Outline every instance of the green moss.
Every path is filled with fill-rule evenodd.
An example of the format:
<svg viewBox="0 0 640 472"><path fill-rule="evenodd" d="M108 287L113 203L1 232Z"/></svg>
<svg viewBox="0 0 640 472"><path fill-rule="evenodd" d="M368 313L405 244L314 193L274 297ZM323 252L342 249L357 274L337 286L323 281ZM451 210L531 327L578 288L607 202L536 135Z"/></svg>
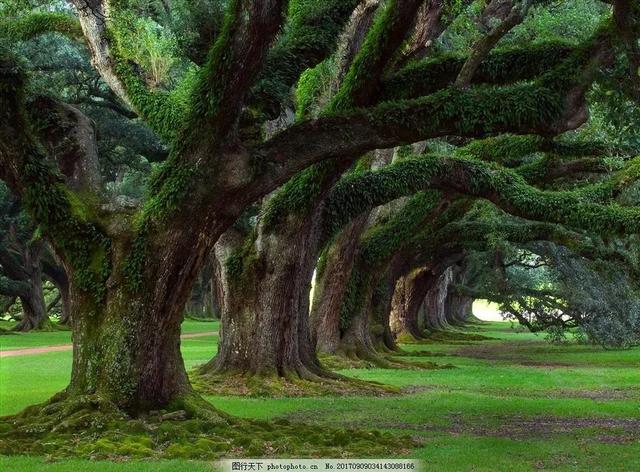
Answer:
<svg viewBox="0 0 640 472"><path fill-rule="evenodd" d="M625 208L615 204L603 205L590 202L580 190L566 191L544 191L531 186L516 172L483 163L474 159L425 156L418 159L408 159L379 170L347 177L335 188L326 206L328 221L339 222L346 221L353 215L359 214L366 209L405 195L410 195L426 188L434 187L458 190L469 195L491 198L498 206L503 206L511 213L532 219L565 224L602 234L635 232L640 224L640 214L636 208Z"/></svg>
<svg viewBox="0 0 640 472"><path fill-rule="evenodd" d="M256 115L271 118L277 117L281 110L281 105L290 95L291 87L295 84L306 69L312 69L334 51L341 32L358 2L357 0L325 0L321 2L305 0L290 1L286 25L281 35L269 52L264 69L258 81L252 90L250 103Z"/></svg>
<svg viewBox="0 0 640 472"><path fill-rule="evenodd" d="M135 431L128 427L132 420L118 414L116 410L88 408L60 408L60 404L52 403L47 406L49 413L43 411L43 407L34 407L19 416L0 418L0 453L6 455L46 455L50 458L81 457L96 459L100 458L113 460L144 457L157 459L176 458L213 460L232 453L234 457L254 457L258 456L277 457L317 457L321 452L340 457L387 457L407 453L417 443L386 433L351 430L337 430L281 421L276 425L263 421L229 419L225 424L192 417L182 421L162 420L161 416L139 417ZM69 425L64 428L51 428L52 410L73 411L74 421L61 420ZM61 417L56 416L58 424Z"/></svg>
<svg viewBox="0 0 640 472"><path fill-rule="evenodd" d="M12 41L23 41L28 40L40 35L50 33L59 33L74 39L81 39L83 36L81 27L77 18L66 14L53 12L32 12L27 15L17 18L2 18L0 21L0 37Z"/></svg>
<svg viewBox="0 0 640 472"><path fill-rule="evenodd" d="M549 42L529 46L525 48L494 50L482 63L474 76L474 84L507 84L533 78L552 69L568 58L577 47L569 43L559 42ZM448 55L443 57L429 58L409 65L401 70L390 75L382 81L380 94L382 100L393 100L413 98L433 93L452 84L457 76L467 58L459 55Z"/></svg>
<svg viewBox="0 0 640 472"><path fill-rule="evenodd" d="M190 379L196 390L203 394L210 395L240 396L244 397L261 398L309 397L326 396L352 396L369 395L380 396L393 395L400 392L397 388L375 382L369 382L347 377L332 379L327 378L320 382L301 379L295 374L280 376L275 374L271 375L251 375L228 373L210 373L205 369L201 368L190 372ZM329 368L344 368L343 365L337 366L332 358L322 358L330 363ZM272 424L267 424L263 427L268 430L273 430Z"/></svg>
<svg viewBox="0 0 640 472"><path fill-rule="evenodd" d="M262 223L267 231L272 230L279 225L284 223L289 215L304 215L314 208L321 193L337 179L334 162L324 162L315 165L297 174L275 192L266 202L262 218Z"/></svg>

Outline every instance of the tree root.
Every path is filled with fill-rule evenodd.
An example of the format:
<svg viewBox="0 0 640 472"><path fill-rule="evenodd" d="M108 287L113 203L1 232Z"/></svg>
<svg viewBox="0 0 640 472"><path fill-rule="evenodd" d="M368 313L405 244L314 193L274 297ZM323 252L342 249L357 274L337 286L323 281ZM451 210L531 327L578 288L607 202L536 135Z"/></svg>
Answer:
<svg viewBox="0 0 640 472"><path fill-rule="evenodd" d="M45 455L51 458L77 457L115 460L133 458L148 458L161 459L178 458L211 460L230 455L234 457L317 457L321 456L344 457L382 457L409 453L411 448L418 446L409 438L373 431L325 429L299 424L291 424L285 420L270 422L235 418L219 412L194 394L178 400L171 407L180 407L185 409L153 411L133 417L119 409L115 404L101 396L70 396L63 392L44 404L30 407L18 415L0 418L0 454Z"/></svg>
<svg viewBox="0 0 640 472"><path fill-rule="evenodd" d="M399 334L397 340L398 344L433 344L437 343L444 344L473 344L473 342L478 341L492 340L497 338L466 332L470 330L463 328L459 328L463 331L444 330L435 330L423 332L419 337L405 332Z"/></svg>
<svg viewBox="0 0 640 472"><path fill-rule="evenodd" d="M321 359L324 365L333 370L356 369L369 369L373 368L390 369L425 370L443 369L455 367L449 364L440 365L433 362L417 361L413 361L402 359L396 357L424 357L432 355L431 353L420 354L426 351L419 351L415 353L399 350L393 351L389 350L383 353L364 351L354 351L340 351L333 355L323 355Z"/></svg>
<svg viewBox="0 0 640 472"><path fill-rule="evenodd" d="M331 372L326 377L315 374L301 376L299 372L288 371L280 375L275 374L221 371L205 372L197 369L190 373L190 379L196 390L202 394L211 395L224 395L258 397L293 397L363 395L385 396L399 393L399 389L381 383L365 381L344 376Z"/></svg>

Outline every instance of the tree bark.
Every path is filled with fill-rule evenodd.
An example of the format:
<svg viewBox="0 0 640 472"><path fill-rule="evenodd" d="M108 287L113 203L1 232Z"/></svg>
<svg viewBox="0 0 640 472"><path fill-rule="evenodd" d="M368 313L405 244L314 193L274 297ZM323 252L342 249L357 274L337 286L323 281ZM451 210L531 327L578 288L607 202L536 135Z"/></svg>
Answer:
<svg viewBox="0 0 640 472"><path fill-rule="evenodd" d="M424 338L420 321L418 317L426 295L433 283L434 277L430 270L422 268L400 278L395 287L391 312L391 331L396 339L401 339L418 340Z"/></svg>
<svg viewBox="0 0 640 472"><path fill-rule="evenodd" d="M340 311L347 286L355 260L360 236L367 224L368 215L362 215L347 225L333 244L327 249L326 258L317 272L310 318L312 337L314 345L319 352L328 353L335 352L340 341Z"/></svg>
<svg viewBox="0 0 640 472"><path fill-rule="evenodd" d="M46 328L50 323L47 313L47 309L43 291L42 274L40 259L44 248L42 242L35 242L30 247L26 247L23 252L23 266L28 275L24 281L28 287L25 294L19 295L23 312L22 320L13 328L16 331L27 331Z"/></svg>
<svg viewBox="0 0 640 472"><path fill-rule="evenodd" d="M259 224L258 233L252 243L250 252L242 257L241 267L232 267L238 252L244 245L242 239L227 233L216 246L216 255L220 259L222 268L221 278L224 295L218 352L214 359L200 369L201 374L231 374L273 376L290 379L316 380L320 377L335 377L330 373L322 369L312 346L308 320L309 308L309 291L318 251L318 219L312 216L294 217L274 230L266 229L263 224Z"/></svg>
<svg viewBox="0 0 640 472"><path fill-rule="evenodd" d="M426 321L426 325L427 329L432 331L445 330L451 328L446 317L446 300L449 288L453 280L454 272L452 268L448 267L437 280L437 282L428 291L425 299Z"/></svg>
<svg viewBox="0 0 640 472"><path fill-rule="evenodd" d="M184 409L193 414L199 414L193 403L192 390L185 369L180 349L180 336L183 310L196 277L206 255L206 245L200 240L194 242L191 228L185 227L184 232L174 235L166 250L147 254L138 286L134 289L126 275L126 265L132 255L131 242L126 234L112 239L111 254L111 274L106 283L104 298L98 301L95 294L79 288L72 268L70 274L71 322L74 346L71 381L65 392L68 396L98 396L132 415L164 408Z"/></svg>

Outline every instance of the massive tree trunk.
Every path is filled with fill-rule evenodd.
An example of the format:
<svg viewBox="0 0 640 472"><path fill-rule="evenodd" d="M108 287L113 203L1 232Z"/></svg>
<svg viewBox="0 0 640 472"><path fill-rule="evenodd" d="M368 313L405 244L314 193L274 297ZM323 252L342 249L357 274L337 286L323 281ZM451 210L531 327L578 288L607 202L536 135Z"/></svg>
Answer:
<svg viewBox="0 0 640 472"><path fill-rule="evenodd" d="M17 331L26 331L45 328L50 325L43 289L42 270L40 261L44 248L42 242L36 242L23 249L22 258L22 266L26 273L23 283L25 290L18 295L22 306L22 318L18 324L13 329Z"/></svg>
<svg viewBox="0 0 640 472"><path fill-rule="evenodd" d="M340 341L340 313L348 283L355 260L359 243L359 238L368 221L368 215L363 215L350 223L344 228L335 242L329 247L318 265L314 290L310 319L313 343L319 352L328 353L335 352Z"/></svg>
<svg viewBox="0 0 640 472"><path fill-rule="evenodd" d="M424 327L424 323L418 318L426 295L433 283L434 276L428 268L421 268L400 278L396 284L391 311L391 318L390 322L392 332L396 339L407 341L423 339L424 335L422 331Z"/></svg>
<svg viewBox="0 0 640 472"><path fill-rule="evenodd" d="M330 373L321 368L311 341L308 321L309 307L309 290L318 251L318 218L303 217L279 226L277 231L265 230L264 225L259 225L258 233L248 253L239 254L243 247L243 240L226 233L217 245L217 254L223 267L222 274L224 295L219 345L217 356L199 370L201 374L232 374L274 376L292 379L314 380L320 377L334 377Z"/></svg>
<svg viewBox="0 0 640 472"><path fill-rule="evenodd" d="M96 287L103 294L98 295L79 288L77 283L78 273L71 268L70 287L74 349L71 382L65 393L69 395L92 395L113 403L131 414L170 407L182 408L195 413L189 400L192 390L186 374L180 349L180 331L184 307L206 252L203 244L194 242L186 227L184 233L173 235L173 242L167 250L148 255L135 286L131 285L130 273L126 266L133 255L127 238L111 240L111 274L103 287Z"/></svg>
<svg viewBox="0 0 640 472"><path fill-rule="evenodd" d="M453 267L447 267L437 280L437 281L429 290L425 298L426 324L427 329L433 331L445 330L450 328L446 315L446 302L450 286L453 282L455 274Z"/></svg>

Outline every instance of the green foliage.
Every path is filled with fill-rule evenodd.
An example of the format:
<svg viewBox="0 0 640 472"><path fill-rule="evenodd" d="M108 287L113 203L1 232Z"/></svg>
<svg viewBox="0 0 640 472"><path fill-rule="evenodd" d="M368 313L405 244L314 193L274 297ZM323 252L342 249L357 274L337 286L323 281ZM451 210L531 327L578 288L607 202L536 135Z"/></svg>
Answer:
<svg viewBox="0 0 640 472"><path fill-rule="evenodd" d="M76 39L82 39L82 31L78 20L74 17L63 13L51 12L34 12L17 18L0 18L0 38L14 42L28 40L40 35L50 33L58 33Z"/></svg>
<svg viewBox="0 0 640 472"><path fill-rule="evenodd" d="M269 53L265 67L259 80L252 90L252 103L257 113L261 113L271 118L277 117L280 112L281 105L289 97L291 87L297 83L303 71L313 68L329 56L335 48L341 32L358 2L354 0L296 0L290 2L286 25L283 32Z"/></svg>
<svg viewBox="0 0 640 472"><path fill-rule="evenodd" d="M40 226L45 233L52 238L56 247L64 256L74 270L73 276L78 288L94 295L96 302L100 302L106 293L105 283L111 269L110 256L110 241L98 228L92 214L88 209L85 199L68 190L62 183L62 177L52 165L32 135L25 117L23 89L24 81L19 70L15 70L13 77L0 76L0 87L5 94L0 104L11 108L14 129L25 129L25 134L19 137L23 154L19 157L20 181L23 188L22 203L31 216Z"/></svg>
<svg viewBox="0 0 640 472"><path fill-rule="evenodd" d="M148 83L153 87L159 87L169 80L169 74L177 59L175 56L177 47L176 39L174 35L152 20L144 17L126 19L131 26L126 33L119 35L119 49L121 60L134 62L140 65L148 77ZM121 17L119 21L126 21Z"/></svg>
<svg viewBox="0 0 640 472"><path fill-rule="evenodd" d="M560 41L554 41L531 45L525 48L521 47L512 47L495 50L483 61L472 79L474 84L507 84L525 80L529 80L555 67L568 58L575 49L574 45ZM404 68L387 76L382 82L380 95L383 100L412 98L433 93L453 83L468 56L455 53L451 53L440 57L430 58L410 64Z"/></svg>

